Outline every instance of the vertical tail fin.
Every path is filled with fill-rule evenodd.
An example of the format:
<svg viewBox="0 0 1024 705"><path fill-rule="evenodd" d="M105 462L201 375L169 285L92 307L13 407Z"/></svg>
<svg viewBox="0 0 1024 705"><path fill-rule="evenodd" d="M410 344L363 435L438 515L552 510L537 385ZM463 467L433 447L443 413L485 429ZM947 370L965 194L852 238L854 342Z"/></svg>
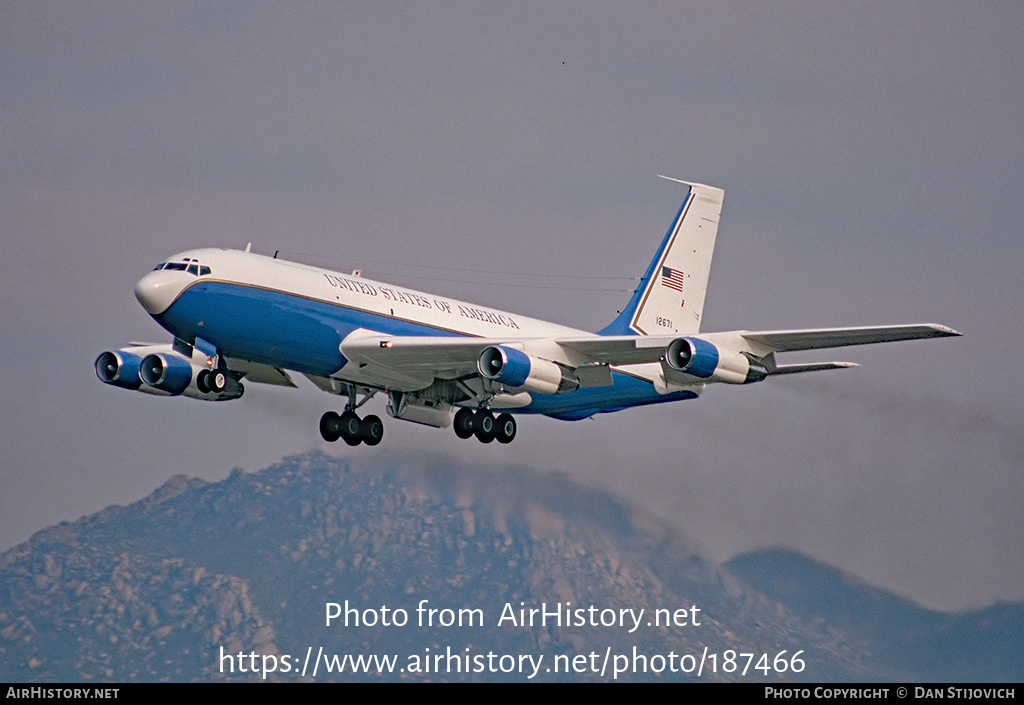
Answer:
<svg viewBox="0 0 1024 705"><path fill-rule="evenodd" d="M687 187L687 194L660 247L628 304L613 322L598 333L605 335L693 334L699 332L710 268L724 196L723 189L669 178Z"/></svg>

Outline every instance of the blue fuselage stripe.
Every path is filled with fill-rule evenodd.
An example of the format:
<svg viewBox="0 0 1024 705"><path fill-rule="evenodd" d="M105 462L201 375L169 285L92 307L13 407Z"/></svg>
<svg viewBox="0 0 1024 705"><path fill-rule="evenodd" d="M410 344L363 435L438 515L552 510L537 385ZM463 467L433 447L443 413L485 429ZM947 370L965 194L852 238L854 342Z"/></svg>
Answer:
<svg viewBox="0 0 1024 705"><path fill-rule="evenodd" d="M180 338L188 340L198 337L210 342L223 354L309 374L325 376L337 373L347 362L340 352L341 341L354 330L364 328L399 335L459 335L451 331L382 316L283 292L216 281L197 283L184 291L167 311L155 317L160 324Z"/></svg>

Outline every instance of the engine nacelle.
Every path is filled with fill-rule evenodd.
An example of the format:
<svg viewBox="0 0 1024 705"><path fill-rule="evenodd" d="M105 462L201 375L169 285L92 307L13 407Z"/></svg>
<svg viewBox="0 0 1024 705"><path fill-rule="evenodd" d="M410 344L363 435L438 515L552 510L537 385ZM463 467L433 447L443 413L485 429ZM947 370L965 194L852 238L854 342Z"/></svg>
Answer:
<svg viewBox="0 0 1024 705"><path fill-rule="evenodd" d="M478 371L485 378L513 388L521 388L527 391L548 394L570 391L579 388L580 383L570 371L553 362L529 356L524 352L511 348L500 346L490 346L482 351L477 362Z"/></svg>
<svg viewBox="0 0 1024 705"><path fill-rule="evenodd" d="M143 359L140 368L140 378L144 384L173 396L181 395L204 400L229 400L241 397L245 389L238 381L229 375L225 375L225 387L219 392L201 391L196 384L199 374L208 368L175 352L153 353Z"/></svg>
<svg viewBox="0 0 1024 705"><path fill-rule="evenodd" d="M143 359L140 369L140 377L143 383L172 395L180 395L186 390L193 380L193 366L190 360L182 356L172 353L153 353Z"/></svg>
<svg viewBox="0 0 1024 705"><path fill-rule="evenodd" d="M103 352L95 361L95 371L100 380L105 383L129 389L138 390L142 384L139 372L143 357L124 350Z"/></svg>
<svg viewBox="0 0 1024 705"><path fill-rule="evenodd" d="M196 353L196 357L191 359L176 352L171 345L153 345L149 346L137 346L101 353L97 358L94 365L98 378L105 383L150 394L166 396L182 396L208 401L232 400L241 397L245 389L239 381L229 374L224 374L224 388L220 391L202 391L197 385L198 375L209 369L203 363L207 358L201 353Z"/></svg>
<svg viewBox="0 0 1024 705"><path fill-rule="evenodd" d="M673 372L686 374L704 381L738 384L746 384L761 381L768 375L763 365L738 351L722 348L699 338L680 338L669 344L662 364L667 376L671 376Z"/></svg>

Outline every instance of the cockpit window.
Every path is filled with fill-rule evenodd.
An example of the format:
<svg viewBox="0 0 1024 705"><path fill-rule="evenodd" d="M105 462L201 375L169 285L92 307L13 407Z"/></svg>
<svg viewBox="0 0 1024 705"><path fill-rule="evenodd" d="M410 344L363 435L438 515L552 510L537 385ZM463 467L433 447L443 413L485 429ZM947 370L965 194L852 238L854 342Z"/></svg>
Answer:
<svg viewBox="0 0 1024 705"><path fill-rule="evenodd" d="M160 263L154 269L154 271L162 270L186 271L191 274L197 276L203 276L211 274L211 267L198 264L198 259L189 258L185 258L183 262L174 262Z"/></svg>

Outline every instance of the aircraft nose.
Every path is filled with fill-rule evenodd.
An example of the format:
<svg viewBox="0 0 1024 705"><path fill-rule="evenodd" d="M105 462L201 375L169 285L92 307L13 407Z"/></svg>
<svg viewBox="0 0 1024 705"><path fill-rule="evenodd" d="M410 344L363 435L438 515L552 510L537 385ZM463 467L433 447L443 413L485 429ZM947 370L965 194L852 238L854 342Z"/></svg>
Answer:
<svg viewBox="0 0 1024 705"><path fill-rule="evenodd" d="M182 272L162 270L149 272L136 283L134 290L136 298L151 315L156 315L162 313L168 309L183 288Z"/></svg>

